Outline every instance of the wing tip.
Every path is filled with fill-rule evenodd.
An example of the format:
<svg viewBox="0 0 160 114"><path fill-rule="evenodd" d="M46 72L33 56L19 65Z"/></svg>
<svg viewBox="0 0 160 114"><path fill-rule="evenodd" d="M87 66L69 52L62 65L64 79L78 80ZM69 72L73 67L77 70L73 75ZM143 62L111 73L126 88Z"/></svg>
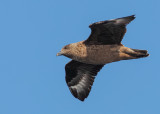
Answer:
<svg viewBox="0 0 160 114"><path fill-rule="evenodd" d="M123 24L128 24L129 23L136 18L135 15L135 14L128 16L114 19L103 21L96 22L89 25L89 28L92 28L94 25L101 24L109 22L116 20L123 19L125 19L125 23Z"/></svg>
<svg viewBox="0 0 160 114"><path fill-rule="evenodd" d="M135 19L136 18L135 14L132 15L127 17L131 20L131 21Z"/></svg>
<svg viewBox="0 0 160 114"><path fill-rule="evenodd" d="M81 95L77 93L77 90L70 87L69 88L73 96L81 101L84 101L88 96L89 95L85 96L79 96Z"/></svg>
<svg viewBox="0 0 160 114"><path fill-rule="evenodd" d="M84 100L88 97L77 97L77 99L78 99L83 102L84 102Z"/></svg>
<svg viewBox="0 0 160 114"><path fill-rule="evenodd" d="M128 16L115 19L116 20L116 24L122 24L127 25L128 24L136 18L135 15L130 15L132 16Z"/></svg>

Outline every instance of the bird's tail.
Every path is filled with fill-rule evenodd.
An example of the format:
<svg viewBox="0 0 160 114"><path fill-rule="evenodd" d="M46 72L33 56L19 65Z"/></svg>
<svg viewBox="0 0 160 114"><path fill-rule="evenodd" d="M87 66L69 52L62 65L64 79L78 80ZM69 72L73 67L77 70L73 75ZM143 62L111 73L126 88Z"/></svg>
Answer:
<svg viewBox="0 0 160 114"><path fill-rule="evenodd" d="M134 51L131 53L126 53L129 55L136 58L140 58L149 56L148 51L146 50L132 49L130 49Z"/></svg>

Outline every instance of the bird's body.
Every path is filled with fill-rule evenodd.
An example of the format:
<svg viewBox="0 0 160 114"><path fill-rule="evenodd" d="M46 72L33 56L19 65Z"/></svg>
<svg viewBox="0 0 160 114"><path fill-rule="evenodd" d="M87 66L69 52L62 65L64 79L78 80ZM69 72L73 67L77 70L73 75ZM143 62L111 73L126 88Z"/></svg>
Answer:
<svg viewBox="0 0 160 114"><path fill-rule="evenodd" d="M73 48L71 52L70 51L70 56L67 56L70 58L77 61L89 64L93 64L98 65L105 64L117 61L129 59L133 59L136 58L125 53L127 50L130 53L134 52L133 50L122 45L123 44L117 45L118 44L110 45L86 45L84 41L82 41L80 42L70 44L70 48L71 47Z"/></svg>
<svg viewBox="0 0 160 114"><path fill-rule="evenodd" d="M146 50L142 50L134 49L126 47L123 45L121 43L123 37L126 32L126 25L130 23L131 21L135 19L134 15L126 17L111 20L103 21L91 24L89 27L91 28L91 34L87 40L74 43L64 46L61 50L57 55L63 55L67 57L73 59L65 66L66 74L66 81L73 96L77 98L82 101L84 101L84 99L88 97L92 85L97 74L102 68L105 64L118 61L123 60L135 59L149 56L149 55Z"/></svg>

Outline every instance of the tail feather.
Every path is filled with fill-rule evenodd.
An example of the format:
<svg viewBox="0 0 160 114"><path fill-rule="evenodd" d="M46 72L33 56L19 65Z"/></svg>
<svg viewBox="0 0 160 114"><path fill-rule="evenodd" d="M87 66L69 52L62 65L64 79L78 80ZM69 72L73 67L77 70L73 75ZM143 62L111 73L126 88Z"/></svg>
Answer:
<svg viewBox="0 0 160 114"><path fill-rule="evenodd" d="M146 50L132 49L134 51L131 53L126 53L129 55L133 57L139 58L144 57L150 56L149 55L147 50Z"/></svg>
<svg viewBox="0 0 160 114"><path fill-rule="evenodd" d="M145 57L149 56L148 51L146 50L144 50L132 49L135 53L136 51L136 55L134 56L139 57Z"/></svg>

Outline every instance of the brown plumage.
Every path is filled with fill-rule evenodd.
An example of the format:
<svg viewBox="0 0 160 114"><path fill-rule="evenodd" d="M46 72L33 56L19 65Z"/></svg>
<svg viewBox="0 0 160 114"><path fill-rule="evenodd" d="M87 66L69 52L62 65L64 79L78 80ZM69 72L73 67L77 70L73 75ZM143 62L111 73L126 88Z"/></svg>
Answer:
<svg viewBox="0 0 160 114"><path fill-rule="evenodd" d="M130 23L131 21L135 19L134 15L126 17L111 20L103 21L91 24L89 27L91 28L91 34L87 40L74 43L64 46L61 50L56 56L63 55L72 59L65 67L66 73L66 81L73 96L77 98L82 101L84 101L84 99L88 97L92 85L97 74L105 64L122 60L135 59L148 56L147 50L143 50L133 49L126 47L121 44L122 39L126 31L126 25Z"/></svg>

